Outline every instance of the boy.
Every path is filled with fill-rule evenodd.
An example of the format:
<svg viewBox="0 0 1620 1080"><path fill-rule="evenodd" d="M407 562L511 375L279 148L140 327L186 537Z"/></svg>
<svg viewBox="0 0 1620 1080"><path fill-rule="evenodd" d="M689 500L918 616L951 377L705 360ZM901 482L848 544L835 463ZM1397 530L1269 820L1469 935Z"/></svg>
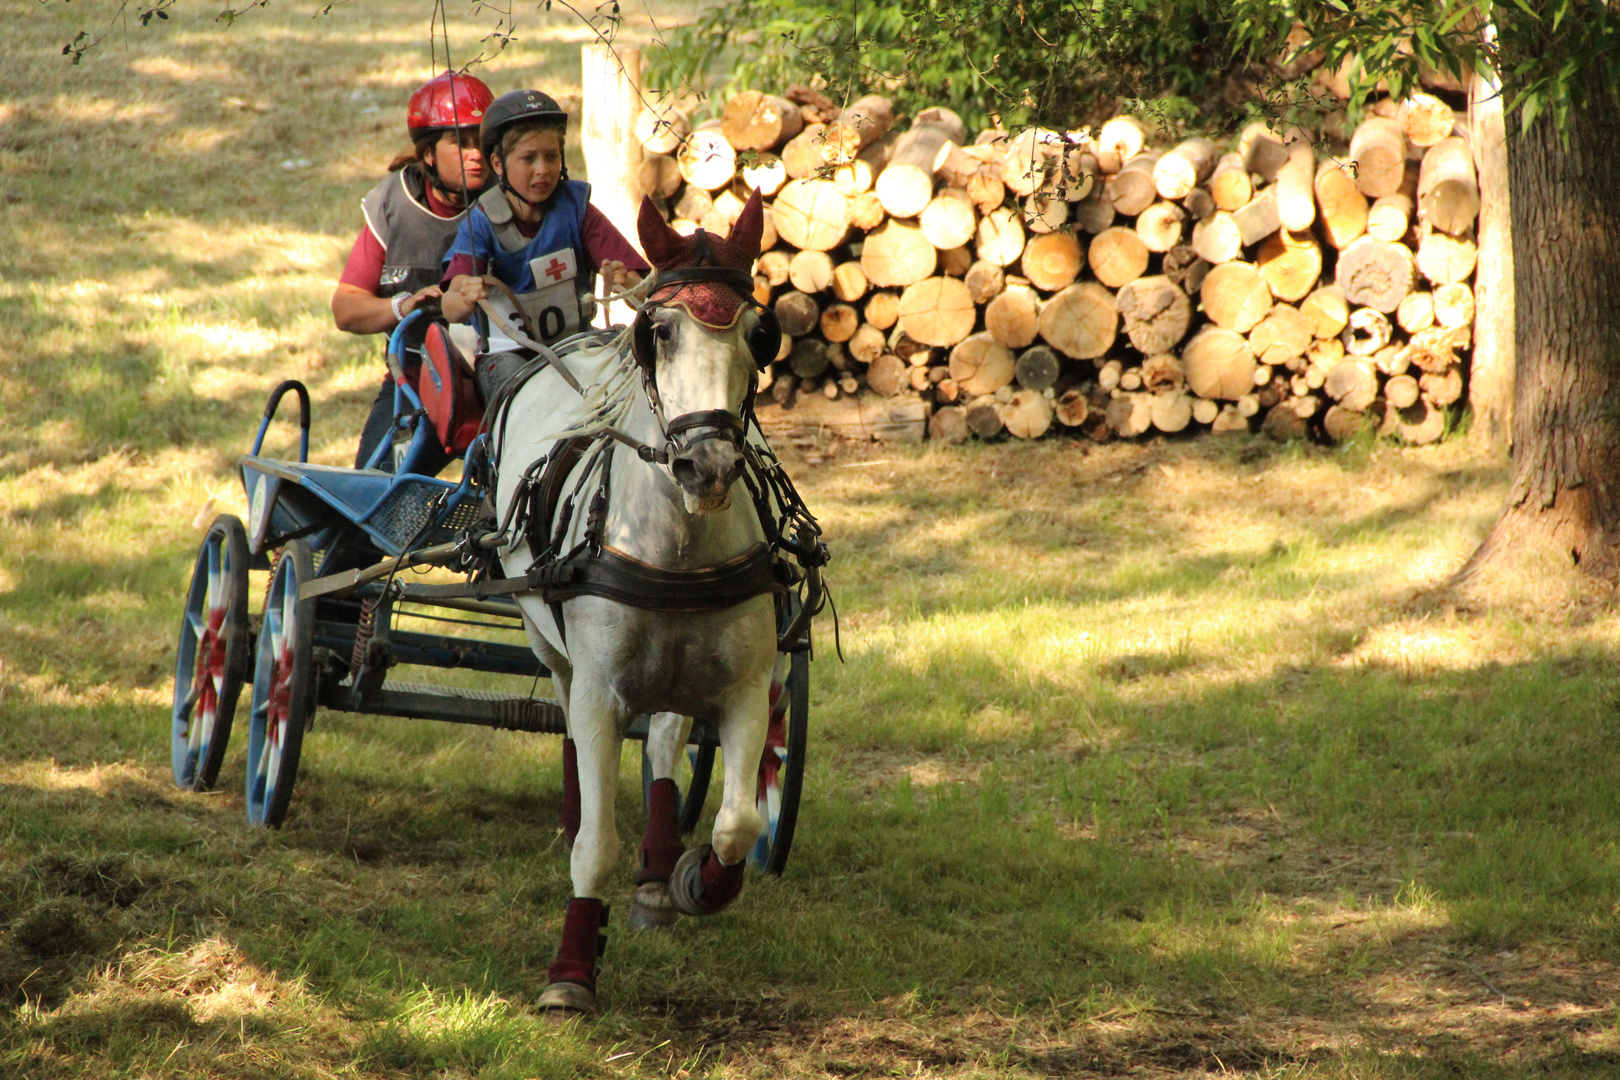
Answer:
<svg viewBox="0 0 1620 1080"><path fill-rule="evenodd" d="M564 152L567 116L553 99L535 90L520 90L501 96L486 112L480 129L483 151L499 182L484 193L461 226L445 262L442 308L448 322L464 321L486 298L513 328L524 327L502 289L491 290L481 275L490 274L509 288L545 344L579 331L591 318L595 273L600 272L614 293L637 283L650 267L606 217L589 203L590 185L567 179ZM489 320L487 349L475 362L475 379L486 403L493 400L508 379L531 357L497 320Z"/></svg>

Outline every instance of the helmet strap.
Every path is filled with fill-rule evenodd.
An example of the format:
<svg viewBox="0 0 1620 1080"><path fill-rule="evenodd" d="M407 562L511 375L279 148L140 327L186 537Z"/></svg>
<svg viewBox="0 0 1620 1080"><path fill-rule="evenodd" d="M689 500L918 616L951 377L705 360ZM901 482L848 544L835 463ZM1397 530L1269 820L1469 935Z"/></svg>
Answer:
<svg viewBox="0 0 1620 1080"><path fill-rule="evenodd" d="M431 165L426 159L418 159L426 182L440 197L442 201L454 206L459 205L463 210L471 204L471 196L466 184L464 168L460 187L453 188L445 183L439 171L437 150L435 148Z"/></svg>

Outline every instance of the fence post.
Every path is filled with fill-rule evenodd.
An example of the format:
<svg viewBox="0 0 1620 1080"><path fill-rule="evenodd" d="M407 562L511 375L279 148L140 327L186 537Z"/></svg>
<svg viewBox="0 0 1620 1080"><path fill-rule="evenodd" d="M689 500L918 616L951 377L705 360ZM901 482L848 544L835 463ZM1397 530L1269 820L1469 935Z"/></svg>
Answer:
<svg viewBox="0 0 1620 1080"><path fill-rule="evenodd" d="M1477 74L1469 81L1468 126L1475 158L1481 204L1478 225L1478 255L1475 282L1476 306L1470 376L1469 404L1473 413L1470 435L1475 442L1497 452L1510 448L1516 372L1514 275L1502 88L1495 80L1481 79ZM1494 25L1485 32L1494 37Z"/></svg>
<svg viewBox="0 0 1620 1080"><path fill-rule="evenodd" d="M641 161L641 148L635 136L635 124L640 111L641 56L639 48L630 47L618 49L598 43L582 46L582 148L586 163L587 178L592 186L592 201L639 251L635 224L640 198L637 188L637 171Z"/></svg>

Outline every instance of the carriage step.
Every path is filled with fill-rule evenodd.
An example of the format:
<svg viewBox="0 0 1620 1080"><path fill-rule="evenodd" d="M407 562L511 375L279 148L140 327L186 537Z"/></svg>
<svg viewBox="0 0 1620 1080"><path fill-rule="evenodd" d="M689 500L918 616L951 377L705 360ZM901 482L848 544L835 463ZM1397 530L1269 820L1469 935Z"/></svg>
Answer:
<svg viewBox="0 0 1620 1080"><path fill-rule="evenodd" d="M562 710L556 703L473 689L451 689L436 685L390 681L360 703L353 702L350 686L341 686L322 703L331 709L381 715L469 724L531 733L566 734L566 726Z"/></svg>

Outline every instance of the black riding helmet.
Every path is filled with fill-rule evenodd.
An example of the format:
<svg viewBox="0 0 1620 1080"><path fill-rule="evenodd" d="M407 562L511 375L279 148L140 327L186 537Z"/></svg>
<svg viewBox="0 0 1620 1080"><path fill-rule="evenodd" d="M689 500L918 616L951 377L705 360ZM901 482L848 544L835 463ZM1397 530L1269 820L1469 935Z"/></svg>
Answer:
<svg viewBox="0 0 1620 1080"><path fill-rule="evenodd" d="M526 89L506 93L497 98L485 111L480 127L481 145L486 161L496 152L503 130L515 122L527 120L550 119L560 120L566 130L567 114L552 97L536 90Z"/></svg>

